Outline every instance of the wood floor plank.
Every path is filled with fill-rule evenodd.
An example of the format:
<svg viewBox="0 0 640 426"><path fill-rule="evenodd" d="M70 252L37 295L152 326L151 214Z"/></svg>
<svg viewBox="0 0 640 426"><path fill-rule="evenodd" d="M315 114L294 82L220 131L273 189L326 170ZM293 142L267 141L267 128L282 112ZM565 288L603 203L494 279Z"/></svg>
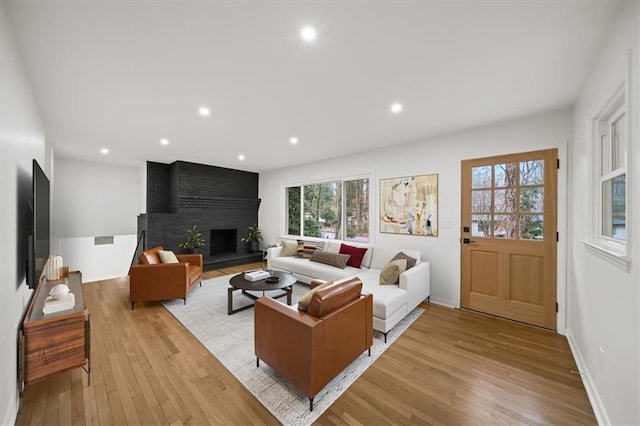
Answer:
<svg viewBox="0 0 640 426"><path fill-rule="evenodd" d="M376 362L315 422L320 425L421 424L447 425L470 424L596 424L595 418L579 375L571 373L577 369L566 339L555 333L479 314L423 303L425 313L379 357ZM87 375L81 370L64 372L32 385L26 391L16 423L20 425L70 424L77 425L113 425L278 424L276 420L226 368L158 302L139 303L133 312L130 307L128 277L84 284L83 288L92 323L92 362L91 385L87 386ZM204 280L262 267L263 263L257 263L204 272Z"/></svg>

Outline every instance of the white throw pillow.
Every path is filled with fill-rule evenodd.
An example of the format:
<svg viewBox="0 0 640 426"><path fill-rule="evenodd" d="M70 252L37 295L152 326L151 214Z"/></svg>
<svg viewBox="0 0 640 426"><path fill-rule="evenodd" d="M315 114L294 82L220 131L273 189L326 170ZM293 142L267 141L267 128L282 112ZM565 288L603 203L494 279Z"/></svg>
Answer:
<svg viewBox="0 0 640 426"><path fill-rule="evenodd" d="M159 250L158 253L160 259L162 263L179 263L179 261L176 256L172 251Z"/></svg>

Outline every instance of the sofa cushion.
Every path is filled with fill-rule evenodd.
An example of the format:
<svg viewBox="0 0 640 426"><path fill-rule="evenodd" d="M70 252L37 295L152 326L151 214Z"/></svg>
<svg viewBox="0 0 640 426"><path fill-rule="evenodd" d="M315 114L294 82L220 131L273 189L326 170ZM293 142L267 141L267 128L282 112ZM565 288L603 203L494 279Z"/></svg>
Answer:
<svg viewBox="0 0 640 426"><path fill-rule="evenodd" d="M303 259L296 257L276 257L270 262L273 268L289 271L295 274L303 275L307 277L316 278L329 281L333 281L357 275L357 273L362 270L348 266L342 269L332 267L316 262L312 262L308 259Z"/></svg>
<svg viewBox="0 0 640 426"><path fill-rule="evenodd" d="M380 271L375 269L363 270L356 276L362 281L363 285L362 292L373 294L373 316L379 318L389 318L399 310L404 308L408 301L406 291L398 286L384 285L379 284L379 275Z"/></svg>
<svg viewBox="0 0 640 426"><path fill-rule="evenodd" d="M417 259L421 259L421 252L417 250L414 250L402 248L403 249L398 248L382 246L377 246L371 250L369 250L373 252L370 264L370 269L376 269L380 270L388 263L400 252L402 252L409 256Z"/></svg>
<svg viewBox="0 0 640 426"><path fill-rule="evenodd" d="M351 255L335 253L331 253L322 251L315 250L310 260L310 261L322 263L342 269L346 267L347 263Z"/></svg>
<svg viewBox="0 0 640 426"><path fill-rule="evenodd" d="M193 284L201 280L202 270L200 266L196 265L191 265L190 263L189 268L189 280L190 284Z"/></svg>
<svg viewBox="0 0 640 426"><path fill-rule="evenodd" d="M281 242L282 248L282 252L281 250L280 256L293 256L297 254L298 244L296 240L282 240Z"/></svg>
<svg viewBox="0 0 640 426"><path fill-rule="evenodd" d="M173 251L158 250L158 255L162 263L179 263L179 261Z"/></svg>
<svg viewBox="0 0 640 426"><path fill-rule="evenodd" d="M343 254L347 254L351 256L347 264L354 267L359 268L361 267L363 259L368 249L363 247L357 247L344 244L341 244L339 253Z"/></svg>
<svg viewBox="0 0 640 426"><path fill-rule="evenodd" d="M308 309L309 304L313 295L316 291L320 290L332 284L333 284L332 280L327 282L320 284L313 288L304 295L298 300L298 304L297 306L298 310L306 312Z"/></svg>
<svg viewBox="0 0 640 426"><path fill-rule="evenodd" d="M406 270L407 263L406 259L398 259L390 262L381 270L380 275L380 284L398 284L399 280L400 274Z"/></svg>

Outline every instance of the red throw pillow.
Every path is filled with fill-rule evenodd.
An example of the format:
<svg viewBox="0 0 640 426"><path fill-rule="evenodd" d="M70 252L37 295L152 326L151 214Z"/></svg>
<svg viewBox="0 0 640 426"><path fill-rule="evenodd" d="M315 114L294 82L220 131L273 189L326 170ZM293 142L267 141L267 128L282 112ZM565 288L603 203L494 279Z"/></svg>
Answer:
<svg viewBox="0 0 640 426"><path fill-rule="evenodd" d="M350 255L347 265L358 268L361 268L362 260L366 253L367 248L363 248L357 247L341 244L339 252L341 254L346 254Z"/></svg>

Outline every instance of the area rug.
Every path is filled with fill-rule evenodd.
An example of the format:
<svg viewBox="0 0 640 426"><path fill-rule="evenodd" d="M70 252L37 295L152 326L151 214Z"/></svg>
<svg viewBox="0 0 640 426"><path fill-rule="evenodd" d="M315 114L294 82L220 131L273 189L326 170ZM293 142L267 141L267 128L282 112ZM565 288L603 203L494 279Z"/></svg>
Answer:
<svg viewBox="0 0 640 426"><path fill-rule="evenodd" d="M408 315L388 333L386 345L382 334L374 331L374 339L370 358L365 352L322 390L314 399L314 411L310 413L308 399L305 395L279 375L264 362L257 368L254 347L254 312L252 308L227 316L227 290L232 275L203 281L202 287L196 287L189 294L186 305L179 299L162 302L166 308L284 425L309 425L319 417L375 360L425 311L418 307ZM298 283L294 285L293 304L308 291L308 286ZM239 292L234 292L234 308L254 302Z"/></svg>

